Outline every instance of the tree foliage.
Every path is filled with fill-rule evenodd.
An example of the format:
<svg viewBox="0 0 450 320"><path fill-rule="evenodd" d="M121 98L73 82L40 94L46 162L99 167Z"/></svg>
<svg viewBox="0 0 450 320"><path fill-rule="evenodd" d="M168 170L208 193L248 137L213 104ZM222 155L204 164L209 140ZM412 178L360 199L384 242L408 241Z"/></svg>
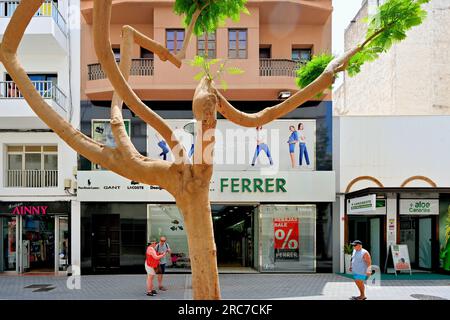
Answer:
<svg viewBox="0 0 450 320"><path fill-rule="evenodd" d="M386 52L391 48L393 44L403 41L407 37L406 32L412 28L421 24L428 14L421 6L427 3L431 0L389 0L379 7L377 13L369 18L368 23L368 29L363 49L352 58L349 63L348 70L349 75L353 76L360 72L361 68L364 63L373 61L377 59L381 53Z"/></svg>
<svg viewBox="0 0 450 320"><path fill-rule="evenodd" d="M227 60L217 59L209 59L203 56L195 56L193 60L189 62L191 66L201 68L201 71L194 76L194 80L200 81L204 77L211 81L219 81L221 84L224 90L227 90L228 86L227 82L223 78L223 74L235 75L239 75L244 73L244 71L237 67L226 67ZM218 65L217 70L213 70L213 65Z"/></svg>
<svg viewBox="0 0 450 320"><path fill-rule="evenodd" d="M360 44L361 50L350 59L347 70L351 77L359 73L363 64L376 60L382 52L387 52L392 46L392 45L406 39L408 30L421 24L427 16L427 13L422 6L431 0L388 0L378 7L377 13L367 19L368 29L366 34L365 41ZM300 88L304 88L317 78L324 71L326 67L332 60L333 56L324 54L316 56L297 72L297 77L296 82Z"/></svg>
<svg viewBox="0 0 450 320"><path fill-rule="evenodd" d="M241 13L249 14L248 10L245 6L248 0L176 0L174 6L174 12L179 15L185 15L185 24L189 25L196 10L199 9L203 9L194 27L194 34L199 35L203 34L205 32L214 32L218 27L224 23L227 18L230 18L234 21L238 21Z"/></svg>

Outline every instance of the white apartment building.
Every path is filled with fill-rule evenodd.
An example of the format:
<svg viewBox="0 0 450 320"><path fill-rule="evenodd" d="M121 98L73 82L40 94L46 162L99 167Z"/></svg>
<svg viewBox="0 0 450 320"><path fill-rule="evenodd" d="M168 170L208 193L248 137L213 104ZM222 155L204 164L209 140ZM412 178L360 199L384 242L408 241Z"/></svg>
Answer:
<svg viewBox="0 0 450 320"><path fill-rule="evenodd" d="M23 98L18 88L7 73L3 65L0 65L0 265L0 272L54 272L65 271L70 263L70 256L72 239L78 234L79 227L72 219L72 207L76 205L74 193L77 158L77 154L72 150L38 118ZM20 44L18 55L20 61L38 91L53 109L75 126L79 128L80 80L79 23L79 0L46 0L33 17ZM20 1L2 1L0 3L0 38L2 37Z"/></svg>
<svg viewBox="0 0 450 320"><path fill-rule="evenodd" d="M450 172L447 167L450 160L450 57L447 52L450 48L450 8L447 0L432 0L425 7L429 15L423 24L410 31L405 41L394 45L392 49L377 60L364 66L361 73L352 79L346 74L344 83L334 93L333 146L333 163L337 178L336 188L337 194L333 212L334 256L340 256L334 262L334 271L344 272L344 244L359 238L372 254L373 262L384 272L392 272L390 246L399 244L407 246L409 253L409 264L414 272L449 272L443 268L443 261L439 256L443 247L447 246L445 228L450 206ZM363 1L362 7L345 32L345 47L350 48L363 39L367 29L362 19L376 9L377 0ZM350 205L360 200L371 201L368 210L353 210ZM426 206L428 210L415 210L421 206Z"/></svg>

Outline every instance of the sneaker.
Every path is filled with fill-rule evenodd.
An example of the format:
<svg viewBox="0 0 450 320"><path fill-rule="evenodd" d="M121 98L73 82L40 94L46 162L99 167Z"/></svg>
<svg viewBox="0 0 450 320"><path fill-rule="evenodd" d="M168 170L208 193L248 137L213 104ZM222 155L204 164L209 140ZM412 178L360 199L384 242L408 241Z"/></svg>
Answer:
<svg viewBox="0 0 450 320"><path fill-rule="evenodd" d="M147 292L146 295L149 296L153 296L155 295L151 292Z"/></svg>
<svg viewBox="0 0 450 320"><path fill-rule="evenodd" d="M158 294L157 293L157 291L156 290L152 290L151 294L152 293L154 295Z"/></svg>
<svg viewBox="0 0 450 320"><path fill-rule="evenodd" d="M166 289L164 286L160 286L162 287L159 287L159 290L163 291L167 291L167 287Z"/></svg>

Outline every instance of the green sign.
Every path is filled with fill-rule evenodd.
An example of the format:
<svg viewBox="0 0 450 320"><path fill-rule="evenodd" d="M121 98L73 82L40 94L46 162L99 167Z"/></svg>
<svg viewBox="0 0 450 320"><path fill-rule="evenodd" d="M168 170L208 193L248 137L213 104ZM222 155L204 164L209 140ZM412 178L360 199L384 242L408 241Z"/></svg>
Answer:
<svg viewBox="0 0 450 320"><path fill-rule="evenodd" d="M222 193L227 191L231 191L233 193L286 193L287 191L285 187L286 185L286 180L282 178L252 178L254 179L246 178L220 178L220 192Z"/></svg>

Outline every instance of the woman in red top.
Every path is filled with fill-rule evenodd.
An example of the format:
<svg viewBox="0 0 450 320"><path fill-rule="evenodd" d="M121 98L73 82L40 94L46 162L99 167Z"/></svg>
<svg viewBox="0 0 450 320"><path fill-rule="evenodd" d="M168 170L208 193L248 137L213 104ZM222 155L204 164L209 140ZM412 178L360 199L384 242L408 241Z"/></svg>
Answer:
<svg viewBox="0 0 450 320"><path fill-rule="evenodd" d="M156 271L155 271L159 264L159 260L166 255L166 252L162 253L163 254L158 255L155 249L157 242L156 240L152 240L148 246L146 252L145 268L147 273L147 293L145 293L149 296L153 296L158 293L157 292L156 290L153 290L153 280L156 273Z"/></svg>

